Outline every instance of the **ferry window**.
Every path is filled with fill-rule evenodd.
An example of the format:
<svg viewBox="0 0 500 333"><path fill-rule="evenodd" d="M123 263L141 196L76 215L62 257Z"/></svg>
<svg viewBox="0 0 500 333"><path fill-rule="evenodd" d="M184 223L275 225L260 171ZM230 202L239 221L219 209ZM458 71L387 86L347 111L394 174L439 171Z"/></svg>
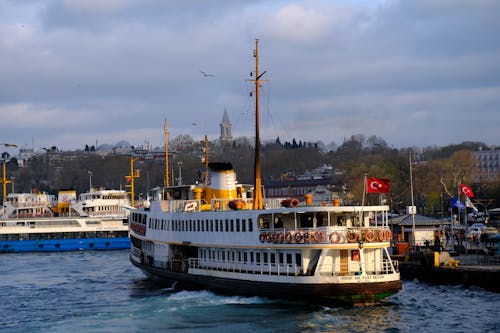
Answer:
<svg viewBox="0 0 500 333"><path fill-rule="evenodd" d="M230 221L230 231L233 232L234 232L234 221L232 218Z"/></svg>
<svg viewBox="0 0 500 333"><path fill-rule="evenodd" d="M258 251L256 254L255 252L255 261L256 263L260 263L261 259L260 254Z"/></svg>
<svg viewBox="0 0 500 333"><path fill-rule="evenodd" d="M213 220L210 220L210 231L213 232L214 230L214 225Z"/></svg>
<svg viewBox="0 0 500 333"><path fill-rule="evenodd" d="M242 219L242 225L241 223L242 231L242 232L246 232L246 220L244 219Z"/></svg>
<svg viewBox="0 0 500 333"><path fill-rule="evenodd" d="M215 231L218 232L219 230L219 222L216 218L215 223Z"/></svg>
<svg viewBox="0 0 500 333"><path fill-rule="evenodd" d="M292 255L291 253L287 253L286 258L287 264L291 264L292 262Z"/></svg>
<svg viewBox="0 0 500 333"><path fill-rule="evenodd" d="M269 229L271 220L271 214L262 214L261 216L260 214L258 220L259 224L259 229Z"/></svg>
<svg viewBox="0 0 500 333"><path fill-rule="evenodd" d="M205 230L205 225L203 219L202 221L198 220L198 223L201 224L201 231L204 232Z"/></svg>
<svg viewBox="0 0 500 333"><path fill-rule="evenodd" d="M205 229L208 233L209 229L209 221L208 220L204 220L205 228Z"/></svg>
<svg viewBox="0 0 500 333"><path fill-rule="evenodd" d="M283 219L282 214L275 214L274 217L274 229L279 229L283 228Z"/></svg>
<svg viewBox="0 0 500 333"><path fill-rule="evenodd" d="M275 253L271 253L270 256L270 261L273 265L275 262Z"/></svg>
<svg viewBox="0 0 500 333"><path fill-rule="evenodd" d="M297 266L301 266L301 255L300 253L296 253L295 256L295 263Z"/></svg>
<svg viewBox="0 0 500 333"><path fill-rule="evenodd" d="M268 254L266 251L263 255L263 260L264 264L268 262Z"/></svg>
<svg viewBox="0 0 500 333"><path fill-rule="evenodd" d="M225 232L228 232L229 230L229 220L227 219L225 219Z"/></svg>
<svg viewBox="0 0 500 333"><path fill-rule="evenodd" d="M279 263L282 264L284 263L284 257L283 253L279 253Z"/></svg>
<svg viewBox="0 0 500 333"><path fill-rule="evenodd" d="M251 232L253 231L253 227L252 220L251 218L249 219L248 220L248 231Z"/></svg>
<svg viewBox="0 0 500 333"><path fill-rule="evenodd" d="M235 223L236 221L236 232L239 232L240 230L240 220L238 219L236 219Z"/></svg>
<svg viewBox="0 0 500 333"><path fill-rule="evenodd" d="M247 262L247 258L248 260L247 256L247 252L244 252L243 255L243 261L246 262Z"/></svg>
<svg viewBox="0 0 500 333"><path fill-rule="evenodd" d="M300 225L301 228L312 228L313 226L313 224L314 214L310 213L304 213L302 214L298 214Z"/></svg>

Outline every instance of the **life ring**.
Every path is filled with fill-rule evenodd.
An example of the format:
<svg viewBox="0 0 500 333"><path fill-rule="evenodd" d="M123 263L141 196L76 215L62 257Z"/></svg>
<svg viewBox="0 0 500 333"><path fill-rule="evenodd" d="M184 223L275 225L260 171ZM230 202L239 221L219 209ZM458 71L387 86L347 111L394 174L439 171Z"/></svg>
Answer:
<svg viewBox="0 0 500 333"><path fill-rule="evenodd" d="M323 231L317 231L314 235L314 239L316 243L320 243L324 242L325 238L325 235Z"/></svg>
<svg viewBox="0 0 500 333"><path fill-rule="evenodd" d="M267 237L267 233L264 232L260 234L259 236L259 240L262 244L263 243L265 242Z"/></svg>
<svg viewBox="0 0 500 333"><path fill-rule="evenodd" d="M305 233L304 231L303 238L304 243L310 243L311 241L311 239L312 233L311 233L307 231Z"/></svg>
<svg viewBox="0 0 500 333"><path fill-rule="evenodd" d="M385 233L385 237L386 241L388 241L392 240L392 234L391 230L386 230Z"/></svg>
<svg viewBox="0 0 500 333"><path fill-rule="evenodd" d="M301 243L303 239L303 234L301 232L297 232L294 237L295 239L295 243Z"/></svg>
<svg viewBox="0 0 500 333"><path fill-rule="evenodd" d="M291 232L287 232L285 235L284 240L285 243L290 244L292 242L293 236Z"/></svg>
<svg viewBox="0 0 500 333"><path fill-rule="evenodd" d="M368 242L373 242L375 238L375 234L373 230L367 230L365 233L365 240Z"/></svg>
<svg viewBox="0 0 500 333"><path fill-rule="evenodd" d="M385 237L386 239L386 234L385 230L379 230L377 233L378 239L380 242L384 242L386 240Z"/></svg>
<svg viewBox="0 0 500 333"><path fill-rule="evenodd" d="M270 233L266 233L266 239L267 243L272 243L273 239L272 238L272 233L268 232Z"/></svg>
<svg viewBox="0 0 500 333"><path fill-rule="evenodd" d="M282 233L280 232L274 232L272 235L272 242L275 244L284 242L283 241Z"/></svg>
<svg viewBox="0 0 500 333"><path fill-rule="evenodd" d="M359 237L359 234L357 232L350 230L347 233L346 238L349 243L352 243L357 241Z"/></svg>
<svg viewBox="0 0 500 333"><path fill-rule="evenodd" d="M341 240L341 236L338 232L334 231L336 232L332 232L329 237L330 243L339 243Z"/></svg>

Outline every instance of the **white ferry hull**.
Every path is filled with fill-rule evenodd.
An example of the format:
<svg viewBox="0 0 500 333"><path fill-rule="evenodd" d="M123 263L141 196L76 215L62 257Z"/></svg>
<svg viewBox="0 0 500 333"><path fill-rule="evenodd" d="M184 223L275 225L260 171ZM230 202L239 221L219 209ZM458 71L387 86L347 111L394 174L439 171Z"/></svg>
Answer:
<svg viewBox="0 0 500 333"><path fill-rule="evenodd" d="M142 270L146 276L181 282L181 287L186 288L205 289L222 294L249 296L257 296L327 305L365 305L372 304L396 293L402 289L402 283L400 279L390 281L374 282L332 283L300 283L268 281L254 281L250 280L209 276L170 271L142 264L131 258L132 264Z"/></svg>

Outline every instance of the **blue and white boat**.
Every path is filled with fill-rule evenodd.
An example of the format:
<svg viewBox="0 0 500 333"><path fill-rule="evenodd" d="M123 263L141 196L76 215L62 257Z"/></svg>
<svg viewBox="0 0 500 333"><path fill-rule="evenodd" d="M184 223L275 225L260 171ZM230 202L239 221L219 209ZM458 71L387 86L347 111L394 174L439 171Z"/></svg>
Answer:
<svg viewBox="0 0 500 333"><path fill-rule="evenodd" d="M117 190L94 190L80 195L80 200L76 200L76 193L73 189L68 191L60 191L58 197L44 193L12 193L7 196L0 213L0 253L11 252L41 252L87 250L103 250L126 249L130 248L127 219L132 208L125 191Z"/></svg>

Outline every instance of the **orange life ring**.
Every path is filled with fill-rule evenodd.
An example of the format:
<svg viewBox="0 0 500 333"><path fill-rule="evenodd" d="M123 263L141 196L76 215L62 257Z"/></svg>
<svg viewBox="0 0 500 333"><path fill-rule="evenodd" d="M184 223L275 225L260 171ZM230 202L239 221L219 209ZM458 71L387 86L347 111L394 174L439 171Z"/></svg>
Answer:
<svg viewBox="0 0 500 333"><path fill-rule="evenodd" d="M334 231L336 232L332 232L329 237L330 243L339 243L341 240L341 236L338 232Z"/></svg>
<svg viewBox="0 0 500 333"><path fill-rule="evenodd" d="M385 233L385 237L386 241L391 241L392 239L392 234L391 230L386 230Z"/></svg>
<svg viewBox="0 0 500 333"><path fill-rule="evenodd" d="M325 235L323 231L317 231L314 235L314 239L316 243L320 243L324 242L325 238Z"/></svg>
<svg viewBox="0 0 500 333"><path fill-rule="evenodd" d="M272 238L272 233L270 232L268 233L266 233L266 239L267 243L272 243L273 239Z"/></svg>
<svg viewBox="0 0 500 333"><path fill-rule="evenodd" d="M385 230L379 230L377 233L378 239L380 242L384 242L386 237L386 235Z"/></svg>
<svg viewBox="0 0 500 333"><path fill-rule="evenodd" d="M265 242L267 237L267 233L264 232L260 234L259 236L259 240L262 244L263 243Z"/></svg>
<svg viewBox="0 0 500 333"><path fill-rule="evenodd" d="M367 230L365 233L365 240L368 242L373 242L375 238L375 234L373 230Z"/></svg>
<svg viewBox="0 0 500 333"><path fill-rule="evenodd" d="M291 232L287 232L285 235L284 240L285 243L290 244L292 242L293 236Z"/></svg>
<svg viewBox="0 0 500 333"><path fill-rule="evenodd" d="M357 232L350 230L347 233L346 238L349 243L352 243L357 241L359 237L359 234Z"/></svg>
<svg viewBox="0 0 500 333"><path fill-rule="evenodd" d="M284 242L283 241L282 233L280 232L274 232L272 235L272 240L274 244L280 243Z"/></svg>

